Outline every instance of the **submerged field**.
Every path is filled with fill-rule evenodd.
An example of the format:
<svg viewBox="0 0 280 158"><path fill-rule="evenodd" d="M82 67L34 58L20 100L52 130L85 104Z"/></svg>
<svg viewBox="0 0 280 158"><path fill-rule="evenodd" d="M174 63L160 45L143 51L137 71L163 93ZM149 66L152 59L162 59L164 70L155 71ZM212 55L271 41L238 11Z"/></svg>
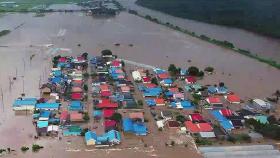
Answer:
<svg viewBox="0 0 280 158"><path fill-rule="evenodd" d="M45 147L42 151L34 154L30 152L25 154L18 152L10 157L60 157L65 156L69 157L86 156L104 157L104 155L111 157L153 157L153 154L163 157L178 157L182 155L187 155L191 157L199 156L194 151L190 151L185 148L167 148L160 145L149 148L140 147L131 149L129 145L124 149L100 150L86 149L83 138L72 139L70 138L65 138L61 141L54 139L44 139L36 140L32 139L35 130L31 122L31 116L15 116L11 108L13 100L18 97L24 90L26 96L39 97L39 81L46 81L50 64L50 57L57 55L54 48L64 48L71 49L68 54L73 55L87 52L91 55L99 55L100 51L104 49L110 49L121 58L165 68L172 63L183 68L193 65L203 69L207 66L211 66L215 68L215 74L210 76L206 76L202 84L215 84L223 82L231 89L244 99L253 98L263 98L271 94L280 88L278 82L280 75L279 70L244 56L180 33L136 16L125 13L121 13L115 17L96 17L86 16L80 13L50 13L43 17L36 17L32 14L6 14L0 18L0 23L5 24L4 28L12 31L8 34L0 38L0 55L1 59L0 66L0 78L1 82L0 86L4 92L4 109L0 109L0 147L10 147L17 150L24 145L31 145L35 142ZM18 77L9 87L9 77L15 76L16 72ZM23 24L20 28L13 29L21 24ZM51 44L55 45L52 47L46 47ZM34 55L32 62L29 58ZM118 42L121 46L114 46ZM157 140L150 139L154 141L161 141Z"/></svg>

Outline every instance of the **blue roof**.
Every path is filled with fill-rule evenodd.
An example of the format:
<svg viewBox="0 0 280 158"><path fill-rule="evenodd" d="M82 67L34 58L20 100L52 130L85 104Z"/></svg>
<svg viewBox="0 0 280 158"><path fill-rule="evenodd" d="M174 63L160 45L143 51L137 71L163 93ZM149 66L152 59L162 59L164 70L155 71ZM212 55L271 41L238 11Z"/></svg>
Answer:
<svg viewBox="0 0 280 158"><path fill-rule="evenodd" d="M226 87L218 87L217 90L218 94L219 93L225 94L228 93L228 88Z"/></svg>
<svg viewBox="0 0 280 158"><path fill-rule="evenodd" d="M258 115L260 116L255 116L255 119L261 123L264 124L269 123L267 119L267 116L263 115Z"/></svg>
<svg viewBox="0 0 280 158"><path fill-rule="evenodd" d="M221 125L225 130L229 130L234 129L233 125L231 124L230 120L226 119L219 111L220 110L215 110L211 111L212 114L216 119L217 120L219 121Z"/></svg>
<svg viewBox="0 0 280 158"><path fill-rule="evenodd" d="M217 92L217 88L214 86L209 86L208 88L208 92L212 94L213 94Z"/></svg>
<svg viewBox="0 0 280 158"><path fill-rule="evenodd" d="M137 122L133 122L133 120L129 118L124 118L123 121L123 128L124 132L131 132L136 134L137 135L146 135L147 133L147 128L144 123Z"/></svg>
<svg viewBox="0 0 280 158"><path fill-rule="evenodd" d="M95 117L101 117L102 115L102 111L100 110L95 110L91 113L94 113L92 115Z"/></svg>
<svg viewBox="0 0 280 158"><path fill-rule="evenodd" d="M60 83L64 81L63 80L61 77L53 77L55 78L51 78L51 82L54 84Z"/></svg>
<svg viewBox="0 0 280 158"><path fill-rule="evenodd" d="M56 77L58 77L62 75L62 71L60 70L54 70L56 71L52 71L53 75Z"/></svg>
<svg viewBox="0 0 280 158"><path fill-rule="evenodd" d="M172 80L168 78L169 79L165 79L163 80L164 84L172 84L174 82Z"/></svg>
<svg viewBox="0 0 280 158"><path fill-rule="evenodd" d="M93 140L97 140L97 136L95 132L89 131L85 133L85 141Z"/></svg>
<svg viewBox="0 0 280 158"><path fill-rule="evenodd" d="M161 74L166 72L166 70L161 69L157 68L153 70L155 71L154 72L157 74Z"/></svg>
<svg viewBox="0 0 280 158"><path fill-rule="evenodd" d="M40 104L36 104L36 109L58 109L60 105L59 103L38 103Z"/></svg>
<svg viewBox="0 0 280 158"><path fill-rule="evenodd" d="M40 128L48 127L48 121L37 121L37 127Z"/></svg>
<svg viewBox="0 0 280 158"><path fill-rule="evenodd" d="M168 92L165 92L165 95L168 97L172 97L174 93L170 91L166 91Z"/></svg>
<svg viewBox="0 0 280 158"><path fill-rule="evenodd" d="M148 106L156 106L156 103L154 99L146 99L145 101Z"/></svg>
<svg viewBox="0 0 280 158"><path fill-rule="evenodd" d="M188 73L189 72L185 69L181 69L180 71L180 75L187 75Z"/></svg>
<svg viewBox="0 0 280 158"><path fill-rule="evenodd" d="M81 101L71 101L70 103L69 110L72 111L79 111L83 110L83 103L82 105Z"/></svg>
<svg viewBox="0 0 280 158"><path fill-rule="evenodd" d="M190 101L184 100L185 101L181 101L181 104L183 108L188 108L193 107L193 105Z"/></svg>
<svg viewBox="0 0 280 158"><path fill-rule="evenodd" d="M40 117L49 118L51 114L51 112L49 111L41 111L40 114L39 118Z"/></svg>
<svg viewBox="0 0 280 158"><path fill-rule="evenodd" d="M16 99L13 104L14 107L16 107L28 105L34 105L34 107L37 102L37 99L35 98L24 98L22 99Z"/></svg>
<svg viewBox="0 0 280 158"><path fill-rule="evenodd" d="M95 132L89 131L85 133L85 140L87 141L91 140L95 140L96 142L96 144L103 144L101 143L105 142L109 141L110 142L116 139L120 141L121 139L121 137L119 132L115 130L110 130L109 132L102 134L104 135L100 135L98 136Z"/></svg>

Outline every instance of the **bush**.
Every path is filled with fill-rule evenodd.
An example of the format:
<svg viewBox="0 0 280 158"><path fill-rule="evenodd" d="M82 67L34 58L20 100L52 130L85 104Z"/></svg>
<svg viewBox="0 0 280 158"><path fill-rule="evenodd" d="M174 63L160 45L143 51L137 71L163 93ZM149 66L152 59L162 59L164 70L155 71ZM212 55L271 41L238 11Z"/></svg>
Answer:
<svg viewBox="0 0 280 158"><path fill-rule="evenodd" d="M197 138L195 141L196 144L199 145L212 145L212 142L206 139L203 139Z"/></svg>
<svg viewBox="0 0 280 158"><path fill-rule="evenodd" d="M83 73L83 77L86 79L90 78L89 77L89 73Z"/></svg>
<svg viewBox="0 0 280 158"><path fill-rule="evenodd" d="M128 10L128 13L136 15L138 15L138 12L134 10Z"/></svg>
<svg viewBox="0 0 280 158"><path fill-rule="evenodd" d="M202 71L198 71L200 72L196 75L199 77L203 77L204 76L204 72Z"/></svg>
<svg viewBox="0 0 280 158"><path fill-rule="evenodd" d="M227 141L234 143L237 141L235 137L231 136L228 136Z"/></svg>
<svg viewBox="0 0 280 158"><path fill-rule="evenodd" d="M81 136L85 136L85 133L89 131L89 129L88 128L84 128L81 133Z"/></svg>
<svg viewBox="0 0 280 158"><path fill-rule="evenodd" d="M25 152L29 150L29 147L22 146L21 149L22 152Z"/></svg>
<svg viewBox="0 0 280 158"><path fill-rule="evenodd" d="M122 119L122 115L119 113L114 113L111 118L111 119L117 121L115 122L120 122Z"/></svg>
<svg viewBox="0 0 280 158"><path fill-rule="evenodd" d="M211 73L215 70L214 69L213 67L207 67L203 70L210 73Z"/></svg>
<svg viewBox="0 0 280 158"><path fill-rule="evenodd" d="M88 89L88 85L85 84L83 87L83 88L87 93Z"/></svg>
<svg viewBox="0 0 280 158"><path fill-rule="evenodd" d="M143 101L142 100L138 100L137 103L138 105L142 106L143 105Z"/></svg>
<svg viewBox="0 0 280 158"><path fill-rule="evenodd" d="M185 116L181 115L177 115L176 117L176 121L181 122L179 123L184 123L186 120Z"/></svg>
<svg viewBox="0 0 280 158"><path fill-rule="evenodd" d="M156 84L154 85L158 85L158 81L157 81L156 77L154 77L151 79L151 83Z"/></svg>
<svg viewBox="0 0 280 158"><path fill-rule="evenodd" d="M32 150L33 152L37 152L44 147L37 144L33 144L32 146Z"/></svg>

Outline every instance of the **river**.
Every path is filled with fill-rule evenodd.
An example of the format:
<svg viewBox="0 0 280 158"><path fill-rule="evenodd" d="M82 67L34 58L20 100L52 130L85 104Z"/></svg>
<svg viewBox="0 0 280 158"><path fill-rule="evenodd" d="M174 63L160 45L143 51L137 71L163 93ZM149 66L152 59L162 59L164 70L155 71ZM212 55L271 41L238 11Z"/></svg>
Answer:
<svg viewBox="0 0 280 158"><path fill-rule="evenodd" d="M203 34L209 37L221 40L226 40L232 42L236 47L251 51L251 52L263 57L272 59L280 63L280 39L272 38L244 30L236 28L229 27L218 25L210 24L192 20L175 17L164 13L146 8L135 4L135 0L118 0L124 7L135 10L141 14L146 15L150 15L153 17L158 19L163 22L167 22L189 30L199 35Z"/></svg>

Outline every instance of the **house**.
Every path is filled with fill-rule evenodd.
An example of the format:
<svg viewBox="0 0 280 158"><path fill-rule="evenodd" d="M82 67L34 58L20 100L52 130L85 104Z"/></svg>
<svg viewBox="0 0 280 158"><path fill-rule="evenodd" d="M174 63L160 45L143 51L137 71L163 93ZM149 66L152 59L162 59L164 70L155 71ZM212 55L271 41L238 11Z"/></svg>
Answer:
<svg viewBox="0 0 280 158"><path fill-rule="evenodd" d="M63 131L63 136L77 136L81 135L82 130L80 126L72 125L70 126L69 126L65 129Z"/></svg>
<svg viewBox="0 0 280 158"><path fill-rule="evenodd" d="M156 88L158 86L156 84L152 83L146 83L143 85L147 88Z"/></svg>
<svg viewBox="0 0 280 158"><path fill-rule="evenodd" d="M83 114L81 113L75 112L71 112L70 115L70 121L73 122L80 122L84 121L83 118Z"/></svg>
<svg viewBox="0 0 280 158"><path fill-rule="evenodd" d="M81 87L72 87L72 88L71 92L74 93L82 93L83 91Z"/></svg>
<svg viewBox="0 0 280 158"><path fill-rule="evenodd" d="M212 94L216 94L217 92L217 87L213 86L210 86L206 89L208 89L208 93Z"/></svg>
<svg viewBox="0 0 280 158"><path fill-rule="evenodd" d="M230 132L233 128L234 130L234 127L230 120L229 120L225 117L223 116L219 110L214 110L212 111L211 112L211 113L220 124L222 128L225 132Z"/></svg>
<svg viewBox="0 0 280 158"><path fill-rule="evenodd" d="M166 72L164 73L158 74L157 77L161 80L170 78L169 74Z"/></svg>
<svg viewBox="0 0 280 158"><path fill-rule="evenodd" d="M162 79L164 80L160 81L160 84L166 87L168 87L172 86L173 82L172 79L168 78L165 78L167 79Z"/></svg>
<svg viewBox="0 0 280 158"><path fill-rule="evenodd" d="M81 93L72 93L71 95L71 99L74 100L82 100L83 96L83 94Z"/></svg>
<svg viewBox="0 0 280 158"><path fill-rule="evenodd" d="M65 124L67 121L68 123L69 117L68 111L62 111L60 115L60 122L61 124Z"/></svg>
<svg viewBox="0 0 280 158"><path fill-rule="evenodd" d="M144 116L143 112L132 112L130 113L129 114L129 118L133 120L139 120L137 121L141 120L139 121L144 122Z"/></svg>
<svg viewBox="0 0 280 158"><path fill-rule="evenodd" d="M134 99L133 100L129 100L125 101L122 102L124 108L131 108L129 109L133 108L137 108L137 104L138 105Z"/></svg>
<svg viewBox="0 0 280 158"><path fill-rule="evenodd" d="M123 131L126 132L130 132L135 134L136 135L142 136L147 135L148 130L147 129L146 125L142 122L136 122L129 118L124 118L123 121Z"/></svg>
<svg viewBox="0 0 280 158"><path fill-rule="evenodd" d="M167 120L167 125L169 129L179 129L180 125L180 123L178 121L170 120L168 122Z"/></svg>
<svg viewBox="0 0 280 158"><path fill-rule="evenodd" d="M180 93L178 92L173 94L173 98L176 99L184 100L184 97L185 99L184 93Z"/></svg>
<svg viewBox="0 0 280 158"><path fill-rule="evenodd" d="M155 99L146 99L145 101L146 103L149 107L156 106L156 104Z"/></svg>
<svg viewBox="0 0 280 158"><path fill-rule="evenodd" d="M48 121L51 115L51 112L50 111L46 111L42 110L43 111L40 111L39 117L39 121Z"/></svg>
<svg viewBox="0 0 280 158"><path fill-rule="evenodd" d="M209 123L194 123L191 121L185 121L185 126L190 133L194 134L196 133L200 135L200 137L205 138L212 138L216 137L212 127Z"/></svg>
<svg viewBox="0 0 280 158"><path fill-rule="evenodd" d="M108 84L104 84L100 85L100 90L101 92L110 91Z"/></svg>
<svg viewBox="0 0 280 158"><path fill-rule="evenodd" d="M121 91L122 93L126 93L130 92L130 87L128 86L121 86Z"/></svg>
<svg viewBox="0 0 280 158"><path fill-rule="evenodd" d="M221 87L217 87L217 94L223 94L223 95L228 93L228 88L224 86L219 86Z"/></svg>
<svg viewBox="0 0 280 158"><path fill-rule="evenodd" d="M195 107L194 106L190 101L186 100L181 100L183 101L171 102L170 106L174 108L180 109L191 110Z"/></svg>
<svg viewBox="0 0 280 158"><path fill-rule="evenodd" d="M138 81L138 82L142 80L141 75L139 71L134 71L133 70L132 75L134 81Z"/></svg>
<svg viewBox="0 0 280 158"><path fill-rule="evenodd" d="M116 128L117 122L114 120L107 120L107 118L104 122L104 125L105 131L115 130Z"/></svg>
<svg viewBox="0 0 280 158"><path fill-rule="evenodd" d="M165 104L165 100L162 98L156 98L155 100L156 106L164 106Z"/></svg>
<svg viewBox="0 0 280 158"><path fill-rule="evenodd" d="M100 96L103 97L110 97L112 95L111 91L101 91Z"/></svg>
<svg viewBox="0 0 280 158"><path fill-rule="evenodd" d="M103 112L100 110L94 110L92 113L92 117L93 115L94 119L99 120L101 119Z"/></svg>
<svg viewBox="0 0 280 158"><path fill-rule="evenodd" d="M192 84L196 83L196 78L192 76L187 76L185 79L186 84Z"/></svg>
<svg viewBox="0 0 280 158"><path fill-rule="evenodd" d="M122 67L122 65L121 61L116 59L117 60L114 60L111 62L110 67L113 67L118 68Z"/></svg>
<svg viewBox="0 0 280 158"><path fill-rule="evenodd" d="M254 107L258 110L267 110L271 109L271 104L263 100L259 99L254 99L252 104L253 106Z"/></svg>
<svg viewBox="0 0 280 158"><path fill-rule="evenodd" d="M151 83L151 81L150 77L144 76L146 77L142 77L142 82L145 83Z"/></svg>
<svg viewBox="0 0 280 158"><path fill-rule="evenodd" d="M213 109L214 108L222 108L223 106L223 104L220 98L218 97L211 96L207 98L206 99L207 103L211 105Z"/></svg>
<svg viewBox="0 0 280 158"><path fill-rule="evenodd" d="M33 111L37 102L37 99L35 98L18 98L20 99L16 99L13 104L13 110L17 111L28 110Z"/></svg>
<svg viewBox="0 0 280 158"><path fill-rule="evenodd" d="M229 94L231 95L226 95L225 98L229 103L234 104L239 104L241 101L240 97L234 94Z"/></svg>
<svg viewBox="0 0 280 158"><path fill-rule="evenodd" d="M52 102L54 103L42 103L36 104L35 109L38 110L47 110L51 111L55 110L59 110L60 106L60 104L58 103Z"/></svg>
<svg viewBox="0 0 280 158"><path fill-rule="evenodd" d="M97 104L98 109L99 108L117 108L118 107L118 103L113 102L112 103L110 99L102 99L98 101L100 102Z"/></svg>
<svg viewBox="0 0 280 158"><path fill-rule="evenodd" d="M82 111L83 109L83 103L82 105L81 101L71 101L69 107L69 111Z"/></svg>
<svg viewBox="0 0 280 158"><path fill-rule="evenodd" d="M49 98L52 91L51 86L49 86L45 84L46 85L44 85L40 88L41 92L41 96L44 98Z"/></svg>
<svg viewBox="0 0 280 158"><path fill-rule="evenodd" d="M103 117L106 118L111 118L115 112L115 110L111 109L103 109Z"/></svg>
<svg viewBox="0 0 280 158"><path fill-rule="evenodd" d="M144 88L144 91L143 96L146 97L157 97L162 93L162 89L160 87L156 87L154 88Z"/></svg>
<svg viewBox="0 0 280 158"><path fill-rule="evenodd" d="M162 111L161 112L162 119L163 117L165 120L169 120L173 118L173 114L172 111L166 110Z"/></svg>
<svg viewBox="0 0 280 158"><path fill-rule="evenodd" d="M156 124L159 129L164 127L164 122L166 121L162 120L158 120L157 122L156 120Z"/></svg>
<svg viewBox="0 0 280 158"><path fill-rule="evenodd" d="M218 111L225 117L228 117L233 115L233 112L229 109L222 109Z"/></svg>
<svg viewBox="0 0 280 158"><path fill-rule="evenodd" d="M113 145L120 144L121 140L121 136L119 132L115 130L110 130L110 131L102 135L98 136L95 132L89 131L85 133L85 140L87 145Z"/></svg>
<svg viewBox="0 0 280 158"><path fill-rule="evenodd" d="M189 117L192 122L200 122L204 120L201 114L197 113L192 113L194 114L190 114Z"/></svg>

